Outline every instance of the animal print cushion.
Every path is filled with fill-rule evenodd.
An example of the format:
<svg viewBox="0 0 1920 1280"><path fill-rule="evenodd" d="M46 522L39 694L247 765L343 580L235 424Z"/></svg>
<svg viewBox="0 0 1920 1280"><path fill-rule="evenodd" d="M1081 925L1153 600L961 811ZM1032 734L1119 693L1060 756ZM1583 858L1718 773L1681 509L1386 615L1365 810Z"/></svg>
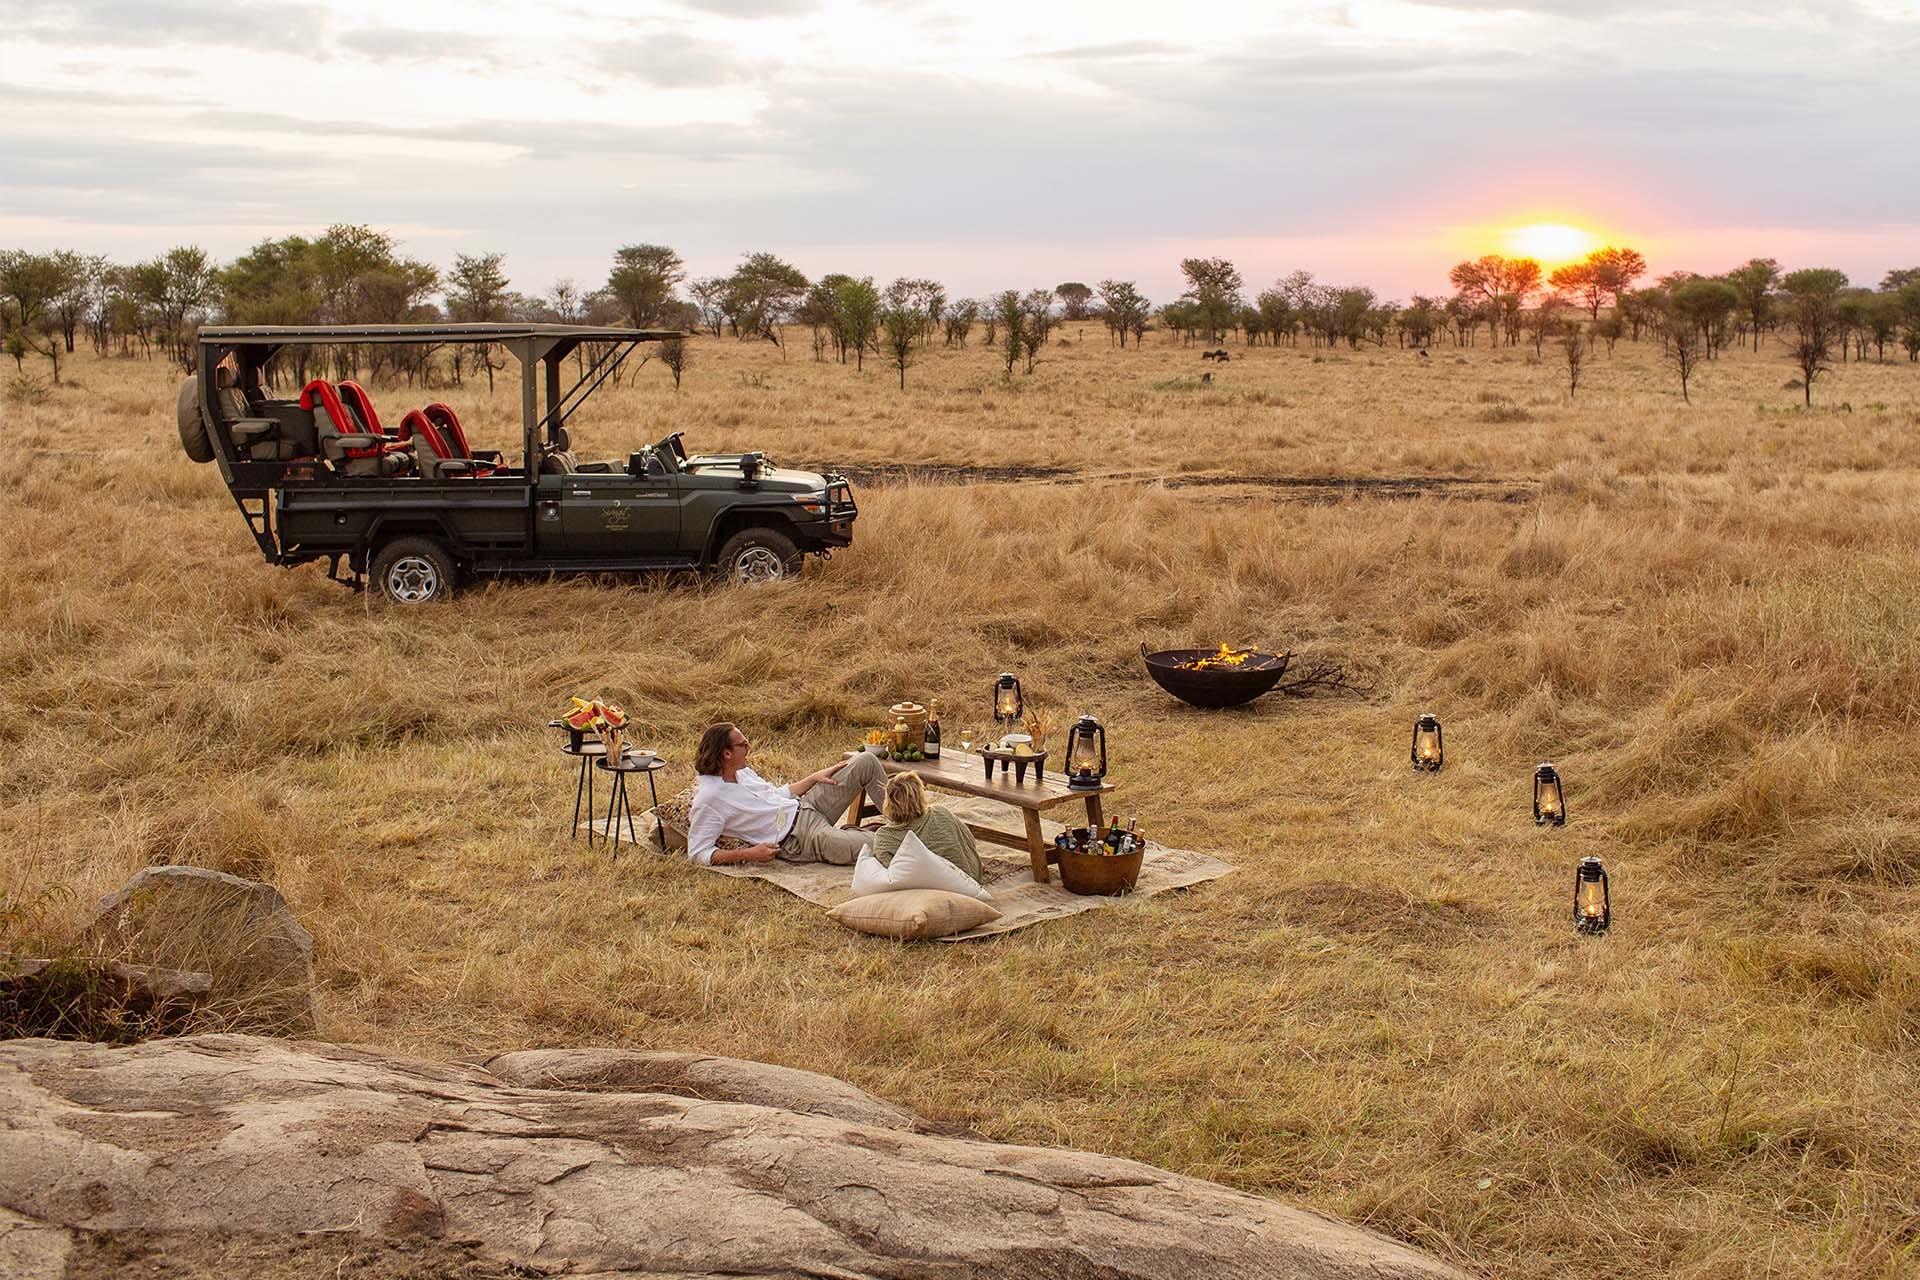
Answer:
<svg viewBox="0 0 1920 1280"><path fill-rule="evenodd" d="M691 806L697 787L691 786L654 808L653 813L657 820L656 840L663 852L685 854L687 849ZM729 850L749 847L748 842L732 836L722 835L715 844L718 849Z"/></svg>

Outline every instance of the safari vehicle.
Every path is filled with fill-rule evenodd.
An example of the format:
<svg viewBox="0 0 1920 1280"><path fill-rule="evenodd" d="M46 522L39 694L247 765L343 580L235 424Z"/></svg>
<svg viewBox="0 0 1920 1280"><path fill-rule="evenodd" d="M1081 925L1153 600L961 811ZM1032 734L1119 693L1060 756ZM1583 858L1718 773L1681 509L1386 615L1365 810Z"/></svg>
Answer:
<svg viewBox="0 0 1920 1280"><path fill-rule="evenodd" d="M446 598L462 579L484 575L704 570L750 584L798 574L806 557L850 545L857 506L845 478L769 467L763 455L689 456L677 431L619 461L579 462L572 449L567 421L641 344L681 336L675 331L495 323L303 327L205 326L198 333L197 369L178 394L181 444L195 462L215 461L266 560L284 567L327 559L330 577L359 587L365 574L387 598L409 604ZM520 456L472 449L455 410L437 403L381 415L362 386L315 377L297 389L270 389L291 363L275 358L292 346L492 343L519 361L522 433ZM562 374L580 373L563 392Z"/></svg>

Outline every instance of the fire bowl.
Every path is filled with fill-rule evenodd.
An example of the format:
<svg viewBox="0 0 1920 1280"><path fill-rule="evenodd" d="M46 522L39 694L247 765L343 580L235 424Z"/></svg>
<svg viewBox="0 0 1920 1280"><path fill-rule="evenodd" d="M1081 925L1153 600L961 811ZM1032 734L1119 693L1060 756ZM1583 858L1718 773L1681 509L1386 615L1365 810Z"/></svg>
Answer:
<svg viewBox="0 0 1920 1280"><path fill-rule="evenodd" d="M1217 654L1218 648L1177 649L1151 652L1142 644L1141 653L1151 677L1164 690L1190 705L1203 708L1221 708L1242 705L1271 690L1284 675L1292 655L1255 651L1241 666L1193 669L1181 665Z"/></svg>

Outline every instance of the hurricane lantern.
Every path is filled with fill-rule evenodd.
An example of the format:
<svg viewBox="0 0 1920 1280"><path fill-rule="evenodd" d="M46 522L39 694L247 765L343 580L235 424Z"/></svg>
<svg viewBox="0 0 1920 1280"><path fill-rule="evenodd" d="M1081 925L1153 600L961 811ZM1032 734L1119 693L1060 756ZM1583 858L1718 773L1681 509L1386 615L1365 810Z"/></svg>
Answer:
<svg viewBox="0 0 1920 1280"><path fill-rule="evenodd" d="M1070 727L1065 764L1070 789L1092 791L1100 790L1108 770L1107 752L1104 727L1092 715L1083 715Z"/></svg>
<svg viewBox="0 0 1920 1280"><path fill-rule="evenodd" d="M1608 875L1600 859L1594 856L1586 856L1578 863L1574 880L1572 918L1576 928L1580 933L1597 934L1606 932L1610 926L1610 892Z"/></svg>
<svg viewBox="0 0 1920 1280"><path fill-rule="evenodd" d="M993 695L994 716L997 720L1011 724L1017 722L1021 717L1024 707L1021 685L1019 679L1011 673L1001 673L994 686Z"/></svg>
<svg viewBox="0 0 1920 1280"><path fill-rule="evenodd" d="M1533 793L1533 816L1537 825L1565 826L1567 814L1562 781L1553 763L1542 762L1538 765L1534 776Z"/></svg>
<svg viewBox="0 0 1920 1280"><path fill-rule="evenodd" d="M1414 768L1425 771L1438 771L1442 767L1444 758L1442 726L1436 717L1431 714L1422 714L1414 724L1410 753L1411 763Z"/></svg>

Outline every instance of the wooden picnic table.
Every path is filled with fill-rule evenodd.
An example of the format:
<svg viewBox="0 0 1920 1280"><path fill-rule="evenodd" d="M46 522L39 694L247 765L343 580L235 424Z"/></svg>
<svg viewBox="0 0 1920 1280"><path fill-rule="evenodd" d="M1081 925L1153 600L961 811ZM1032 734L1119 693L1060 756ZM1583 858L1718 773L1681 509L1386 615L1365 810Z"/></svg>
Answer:
<svg viewBox="0 0 1920 1280"><path fill-rule="evenodd" d="M1041 782L1030 769L1025 781L1017 782L1006 773L988 781L979 755L948 750L938 760L909 762L886 759L881 762L889 775L913 771L927 786L1001 802L1022 811L1025 829L1022 834L966 823L977 839L1029 852L1035 882L1048 883L1047 865L1052 852L1043 838L1040 817L1042 811L1076 800L1084 801L1089 827L1097 830L1104 825L1102 797L1115 789L1103 781L1098 790L1072 789L1058 772L1050 774ZM846 817L856 825L866 816L865 795L857 796Z"/></svg>

